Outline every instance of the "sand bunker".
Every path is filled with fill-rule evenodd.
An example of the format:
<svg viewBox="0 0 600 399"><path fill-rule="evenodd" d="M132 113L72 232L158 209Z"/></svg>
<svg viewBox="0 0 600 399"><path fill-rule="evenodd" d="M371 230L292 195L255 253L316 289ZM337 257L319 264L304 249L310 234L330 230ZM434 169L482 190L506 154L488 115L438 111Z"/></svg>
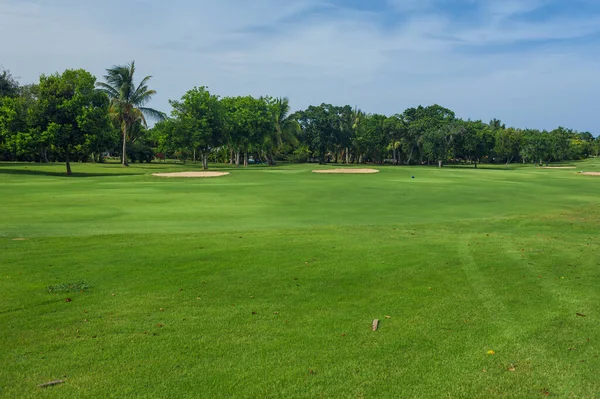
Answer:
<svg viewBox="0 0 600 399"><path fill-rule="evenodd" d="M576 167L574 166L554 166L556 167L550 166L545 166L547 167L542 167L542 169L576 169Z"/></svg>
<svg viewBox="0 0 600 399"><path fill-rule="evenodd" d="M12 241L26 241L29 239L25 238L13 238Z"/></svg>
<svg viewBox="0 0 600 399"><path fill-rule="evenodd" d="M347 168L349 169L335 169L319 170L315 170L311 171L314 173L329 174L372 174L380 172L379 170L375 169L353 169Z"/></svg>
<svg viewBox="0 0 600 399"><path fill-rule="evenodd" d="M228 175L231 173L223 172L179 172L175 173L156 173L152 176L171 178L200 178L219 177Z"/></svg>
<svg viewBox="0 0 600 399"><path fill-rule="evenodd" d="M582 172L581 174L583 175L596 176L600 176L600 172Z"/></svg>

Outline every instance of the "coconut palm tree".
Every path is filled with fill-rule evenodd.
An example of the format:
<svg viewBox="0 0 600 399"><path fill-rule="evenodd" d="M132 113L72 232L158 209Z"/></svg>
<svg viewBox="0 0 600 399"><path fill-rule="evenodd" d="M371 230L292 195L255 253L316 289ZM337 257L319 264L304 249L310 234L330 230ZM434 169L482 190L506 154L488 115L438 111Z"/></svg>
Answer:
<svg viewBox="0 0 600 399"><path fill-rule="evenodd" d="M285 143L293 145L298 145L298 136L301 130L299 123L294 118L290 113L290 107L288 98L275 98L272 103L272 107L274 119L274 129L271 135L267 139L270 145L270 153L268 154L269 162L271 165L275 163L275 158L273 153L276 148L281 147Z"/></svg>
<svg viewBox="0 0 600 399"><path fill-rule="evenodd" d="M359 128L365 117L365 113L356 106L349 115L348 115L350 119L346 121L345 129L350 131L351 138L351 142L355 142L357 137ZM346 145L345 152L346 164L350 164L350 148ZM357 162L361 154L356 154L357 158Z"/></svg>
<svg viewBox="0 0 600 399"><path fill-rule="evenodd" d="M139 122L147 127L146 117L150 117L158 120L164 119L164 114L154 109L150 108L144 107L157 92L148 88L147 84L152 76L146 76L136 88L134 81L135 67L135 63L133 60L130 64L124 65L118 65L111 68L107 69L107 73L104 77L107 82L98 82L96 86L110 97L110 114L114 121L120 125L123 140L122 149L122 166L128 166L126 149L128 137L135 124Z"/></svg>

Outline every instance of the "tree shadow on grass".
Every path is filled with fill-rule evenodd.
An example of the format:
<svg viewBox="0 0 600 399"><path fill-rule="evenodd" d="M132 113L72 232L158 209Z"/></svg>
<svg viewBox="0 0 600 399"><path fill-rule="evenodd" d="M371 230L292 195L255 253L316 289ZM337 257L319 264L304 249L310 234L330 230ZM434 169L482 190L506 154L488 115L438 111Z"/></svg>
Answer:
<svg viewBox="0 0 600 399"><path fill-rule="evenodd" d="M72 175L67 175L66 172L49 171L39 170L17 169L12 169L4 167L0 167L0 175L21 175L44 176L58 177L71 178L102 177L121 176L135 176L144 174L142 173L93 173L77 172L73 172Z"/></svg>
<svg viewBox="0 0 600 399"><path fill-rule="evenodd" d="M525 167L511 165L507 166L501 165L503 166L488 166L490 165L479 166L476 168L472 165L444 165L443 168L452 169L473 170L477 171L479 170L483 171L487 170L510 171L514 171Z"/></svg>

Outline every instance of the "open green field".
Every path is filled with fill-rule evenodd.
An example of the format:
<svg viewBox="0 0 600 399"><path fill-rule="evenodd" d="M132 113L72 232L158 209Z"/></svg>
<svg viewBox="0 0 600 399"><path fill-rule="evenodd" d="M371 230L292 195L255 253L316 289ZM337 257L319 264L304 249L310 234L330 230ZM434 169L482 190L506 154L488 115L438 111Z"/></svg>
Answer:
<svg viewBox="0 0 600 399"><path fill-rule="evenodd" d="M200 398L534 398L539 397L600 398L600 177L581 176L576 171L600 171L600 160L589 160L572 169L549 170L530 167L467 168L383 167L378 175L318 175L309 172L315 165L289 165L231 170L231 176L213 179L163 179L151 176L151 172L194 170L196 165L135 165L125 170L117 165L73 164L74 178L63 177L64 165L0 164L0 397L13 398ZM60 378L64 383L44 390L36 386ZM380 318L380 330L371 332L371 322Z"/></svg>

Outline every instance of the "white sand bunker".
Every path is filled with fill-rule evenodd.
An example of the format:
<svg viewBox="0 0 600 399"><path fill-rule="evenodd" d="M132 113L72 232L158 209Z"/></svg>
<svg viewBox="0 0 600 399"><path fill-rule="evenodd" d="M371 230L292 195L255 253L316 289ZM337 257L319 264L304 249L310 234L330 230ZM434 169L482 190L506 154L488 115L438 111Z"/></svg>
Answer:
<svg viewBox="0 0 600 399"><path fill-rule="evenodd" d="M345 169L335 169L319 170L315 170L311 171L314 173L327 174L370 174L379 173L380 171L376 169L352 169L349 168Z"/></svg>
<svg viewBox="0 0 600 399"><path fill-rule="evenodd" d="M574 169L577 167L573 166L545 166L547 167L542 167L542 169Z"/></svg>
<svg viewBox="0 0 600 399"><path fill-rule="evenodd" d="M171 178L202 178L219 177L231 174L227 172L178 172L174 173L156 173L152 176Z"/></svg>
<svg viewBox="0 0 600 399"><path fill-rule="evenodd" d="M594 176L600 176L600 172L582 172L581 174L585 175Z"/></svg>

